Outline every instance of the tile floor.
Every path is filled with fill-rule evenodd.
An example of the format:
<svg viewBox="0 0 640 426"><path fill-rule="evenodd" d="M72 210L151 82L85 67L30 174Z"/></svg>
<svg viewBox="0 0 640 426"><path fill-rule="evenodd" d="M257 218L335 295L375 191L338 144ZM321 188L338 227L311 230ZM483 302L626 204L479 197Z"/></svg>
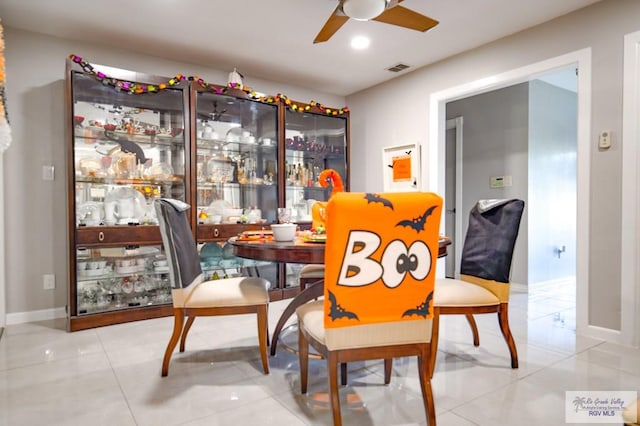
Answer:
<svg viewBox="0 0 640 426"><path fill-rule="evenodd" d="M323 360L312 361L308 395L300 395L297 357L279 347L277 355L270 359L271 375L262 375L256 343L254 316L198 318L189 336L186 353L173 355L168 378L160 378L161 359L172 327L172 318L143 321L72 333L65 332L63 320L7 326L0 341L0 425L248 425L331 425L331 418L326 396L327 385ZM437 367L433 380L438 424L442 426L499 425L564 425L565 390L640 390L640 350L575 336L574 285L531 289L529 294L513 292L510 307L511 326L518 346L520 369L510 369L507 348L500 334L495 315L477 316L481 345L475 349L464 317L443 317ZM349 386L340 389L344 425L425 425L415 359L396 359L391 385L383 386L381 361L350 365ZM271 304L270 325L275 324L287 301L278 301Z"/></svg>

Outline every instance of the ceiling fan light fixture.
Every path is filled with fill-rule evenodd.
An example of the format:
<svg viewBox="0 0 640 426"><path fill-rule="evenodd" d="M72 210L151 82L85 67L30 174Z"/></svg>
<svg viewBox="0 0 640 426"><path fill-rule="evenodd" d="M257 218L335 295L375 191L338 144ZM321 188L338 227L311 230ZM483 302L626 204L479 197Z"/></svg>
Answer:
<svg viewBox="0 0 640 426"><path fill-rule="evenodd" d="M344 0L342 4L342 9L345 15L355 20L366 21L370 20L380 15L385 9L387 4L387 0Z"/></svg>

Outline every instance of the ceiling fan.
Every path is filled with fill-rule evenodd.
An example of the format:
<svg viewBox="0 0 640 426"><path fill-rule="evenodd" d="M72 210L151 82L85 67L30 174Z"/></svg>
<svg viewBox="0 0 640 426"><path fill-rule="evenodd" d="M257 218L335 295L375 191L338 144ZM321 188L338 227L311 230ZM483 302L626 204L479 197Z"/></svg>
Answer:
<svg viewBox="0 0 640 426"><path fill-rule="evenodd" d="M214 121L221 121L222 116L227 112L227 109L218 110L218 104L217 100L212 102L213 107L213 111L209 113L198 114L202 117L203 122Z"/></svg>
<svg viewBox="0 0 640 426"><path fill-rule="evenodd" d="M424 32L437 25L439 22L431 18L399 5L404 0L338 0L339 4L327 21L314 40L314 43L320 43L328 40L351 18L358 20L367 21L372 20L419 31Z"/></svg>

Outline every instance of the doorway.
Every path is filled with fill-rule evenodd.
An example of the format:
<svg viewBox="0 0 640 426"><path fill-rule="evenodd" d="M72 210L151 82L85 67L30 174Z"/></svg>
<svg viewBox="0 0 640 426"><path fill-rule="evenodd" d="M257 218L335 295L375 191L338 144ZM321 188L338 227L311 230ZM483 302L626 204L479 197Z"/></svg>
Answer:
<svg viewBox="0 0 640 426"><path fill-rule="evenodd" d="M430 101L430 140L435 141L429 145L429 189L443 194L446 189L446 104L452 101L525 82L550 71L573 66L577 67L580 71L578 78L578 93L577 132L578 138L576 157L577 170L576 199L577 210L588 213L589 209L590 123L590 78L591 60L589 48L484 79L448 89L432 94ZM577 218L576 227L576 330L578 334L587 334L588 322L587 302L589 279L588 261L589 247L589 218L587 213ZM456 206L456 211L460 211L460 207ZM447 269L443 264L441 270Z"/></svg>
<svg viewBox="0 0 640 426"><path fill-rule="evenodd" d="M512 283L527 285L569 280L575 281L576 176L577 78L575 66L538 76L530 81L449 102L446 107L447 118L445 203L446 207L445 232L452 237L452 260L446 265L446 277L453 277L459 266L459 253L466 230L468 213L479 199L501 199L518 198L524 200L527 207L521 226L512 269ZM464 156L462 137L462 117L465 117Z"/></svg>

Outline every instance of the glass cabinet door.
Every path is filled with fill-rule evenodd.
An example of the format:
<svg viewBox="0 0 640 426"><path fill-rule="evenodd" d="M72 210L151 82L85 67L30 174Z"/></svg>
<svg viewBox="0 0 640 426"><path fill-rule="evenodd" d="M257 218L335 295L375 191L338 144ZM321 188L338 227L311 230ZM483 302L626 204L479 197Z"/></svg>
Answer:
<svg viewBox="0 0 640 426"><path fill-rule="evenodd" d="M84 248L77 249L77 282L76 301L77 316L107 312L119 310L167 304L171 302L171 286L166 256L162 251L161 246L124 246L120 247Z"/></svg>
<svg viewBox="0 0 640 426"><path fill-rule="evenodd" d="M326 169L333 169L341 176L345 189L348 184L347 177L347 118L343 116L332 116L309 112L302 112L293 111L287 108L285 114L285 160L286 186L285 207L289 209L291 216L291 220L298 223L311 221L311 206L317 201L326 201L331 193L331 185L325 188L320 185L318 178L321 172Z"/></svg>
<svg viewBox="0 0 640 426"><path fill-rule="evenodd" d="M230 95L198 90L195 94L196 99L195 118L196 140L196 155L195 159L198 218L198 229L204 228L208 225L231 224L264 224L275 221L277 203L277 173L278 109L276 105Z"/></svg>
<svg viewBox="0 0 640 426"><path fill-rule="evenodd" d="M153 206L153 200L160 197L166 197L185 200L185 111L183 90L167 88L156 93L131 94L104 84L87 74L74 72L72 76L73 151L75 195L75 221L77 227L146 225L157 225L157 220Z"/></svg>
<svg viewBox="0 0 640 426"><path fill-rule="evenodd" d="M171 303L170 281L153 201L161 197L173 198L188 202L189 186L189 159L186 103L189 95L179 80L171 84L163 84L167 79L103 67L114 74L107 76L87 66L82 71L71 68L67 76L69 118L69 209L70 243L69 330L75 330L117 322L124 316L121 311L146 310L137 317L161 316ZM129 80L117 80L121 76L149 78L149 83L133 83ZM121 89L138 86L148 88L138 93Z"/></svg>

